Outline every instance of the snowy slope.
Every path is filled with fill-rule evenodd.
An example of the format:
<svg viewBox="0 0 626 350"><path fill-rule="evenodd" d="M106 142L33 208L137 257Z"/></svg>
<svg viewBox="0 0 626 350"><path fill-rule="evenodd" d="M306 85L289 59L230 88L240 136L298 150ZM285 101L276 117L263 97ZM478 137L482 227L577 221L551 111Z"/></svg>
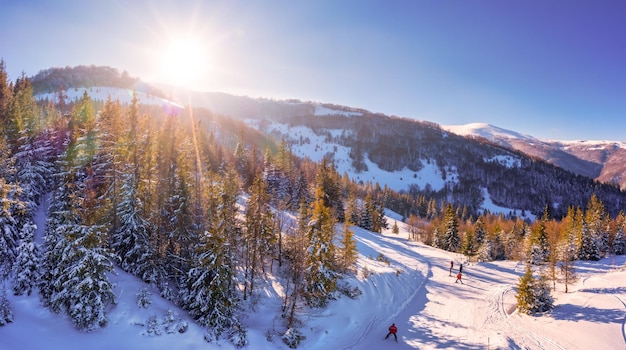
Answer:
<svg viewBox="0 0 626 350"><path fill-rule="evenodd" d="M115 87L93 87L89 88L75 88L64 91L68 101L77 101L82 97L85 91L87 92L91 99L99 101L106 101L109 97L114 101L116 100L123 104L130 104L134 93L136 93L139 102L148 105L154 105L173 108L179 110L183 108L183 105L169 100L141 92ZM39 100L48 100L58 102L58 93L45 93L35 96Z"/></svg>
<svg viewBox="0 0 626 350"><path fill-rule="evenodd" d="M593 262L577 263L578 282L565 295L563 286L557 283L556 308L550 313L537 318L515 312L515 288L524 266L514 261L486 263L464 262L464 284L455 283L448 270L451 261L457 266L464 261L462 256L408 241L405 224L398 222L401 231L398 236L386 231L379 235L353 226L359 248L358 275L347 280L364 292L355 300L344 297L332 302L325 309L301 310L299 316L305 325L301 328L307 338L299 348L316 350L337 349L573 349L625 349L626 283L625 256ZM142 285L137 279L120 271L113 277L119 302L109 310L109 326L91 333L77 332L65 316L52 314L40 306L38 296L10 296L16 322L0 328L0 349L234 349L228 342L208 344L203 339L203 330L192 322L180 309L155 295L149 309L140 309L135 302L135 295ZM243 321L248 327L249 349L286 349L279 336L267 337L285 331L279 315L282 291L274 276L261 288L254 303L246 307L250 316ZM149 335L144 324L150 316L164 317L168 309L190 323L186 333ZM383 339L391 322L399 327L399 343ZM398 215L390 213L389 223L399 219ZM380 253L390 262L376 260ZM372 274L366 278L363 273L365 269Z"/></svg>

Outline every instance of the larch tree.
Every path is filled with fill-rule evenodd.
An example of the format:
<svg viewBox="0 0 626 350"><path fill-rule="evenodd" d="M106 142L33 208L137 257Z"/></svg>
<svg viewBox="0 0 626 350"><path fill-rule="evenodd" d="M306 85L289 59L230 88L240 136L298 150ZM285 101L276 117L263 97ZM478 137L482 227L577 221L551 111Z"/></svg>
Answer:
<svg viewBox="0 0 626 350"><path fill-rule="evenodd" d="M257 176L253 181L249 189L250 196L246 210L245 215L244 248L245 266L244 281L244 299L255 290L255 280L266 272L265 267L268 262L267 259L274 256L273 252L275 245L276 238L274 224L274 216L269 207L269 197L267 191L267 185L261 176Z"/></svg>
<svg viewBox="0 0 626 350"><path fill-rule="evenodd" d="M300 208L297 220L297 226L286 236L285 249L285 255L287 262L286 270L287 282L285 285L285 290L282 308L282 315L287 321L287 328L292 328L296 320L296 314L299 297L304 294L305 277L308 241L308 230L310 218L309 206L303 198L300 203Z"/></svg>
<svg viewBox="0 0 626 350"><path fill-rule="evenodd" d="M317 307L322 307L326 305L336 290L337 275L335 257L334 230L335 220L331 213L331 208L325 205L324 198L324 193L321 187L317 187L310 221L308 227L308 243L305 276L305 299L310 306Z"/></svg>
<svg viewBox="0 0 626 350"><path fill-rule="evenodd" d="M340 268L342 272L350 273L355 272L355 266L358 259L357 241L354 236L354 232L350 228L351 223L347 220L344 221L341 239L340 243L341 245L338 249L338 261Z"/></svg>
<svg viewBox="0 0 626 350"><path fill-rule="evenodd" d="M577 278L575 271L574 262L577 256L576 237L578 228L581 223L576 222L576 213L574 207L569 207L567 216L563 219L563 228L560 235L560 240L557 246L556 256L558 261L560 262L560 272L565 288L565 293L567 293L569 285L575 282Z"/></svg>

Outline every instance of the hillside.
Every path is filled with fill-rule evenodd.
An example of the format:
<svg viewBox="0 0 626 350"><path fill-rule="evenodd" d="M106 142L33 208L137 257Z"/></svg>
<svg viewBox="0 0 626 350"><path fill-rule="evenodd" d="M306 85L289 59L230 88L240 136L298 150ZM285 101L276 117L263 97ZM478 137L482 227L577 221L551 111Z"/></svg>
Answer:
<svg viewBox="0 0 626 350"><path fill-rule="evenodd" d="M359 251L358 276L348 279L350 284L359 288L364 293L353 300L345 297L332 301L326 309L301 310L300 318L307 326L303 328L306 339L300 347L304 349L485 349L622 349L626 342L623 334L626 293L622 287L626 282L625 257L614 257L595 262L582 262L575 265L580 280L565 295L562 284L557 284L555 309L550 313L535 317L519 314L514 307L516 286L524 267L516 262L467 263L461 256L408 241L405 226L400 223L401 231L397 236L387 231L381 235L354 227ZM187 313L153 293L151 305L145 310L137 306L135 295L144 284L118 269L112 277L119 302L108 310L109 324L104 328L88 333L77 331L66 316L56 315L40 307L38 295L9 297L14 308L15 322L0 328L0 348L37 350L73 348L106 349L234 349L231 344L224 342L210 344L203 340L203 330L188 318ZM264 284L258 298L250 306L245 324L248 328L249 349L287 349L278 336L282 331L279 313L284 291L275 282L281 276L272 276ZM148 332L147 321L150 317L165 318L169 309L175 314L172 325L188 324L185 333L167 333L165 326L154 328L163 331L161 335ZM457 265L464 263L464 284L454 283L455 279L449 276L448 268L451 260ZM391 322L399 327L399 344L383 339ZM38 225L45 218L40 210ZM397 219L398 215L391 213L389 220Z"/></svg>
<svg viewBox="0 0 626 350"><path fill-rule="evenodd" d="M620 163L606 170L592 159L585 160L565 151L564 144L559 148L530 136L479 124L473 128L448 129L435 123L383 115L356 108L296 100L282 101L235 96L221 93L189 93L176 90L171 97L174 101L184 101L198 110L207 109L217 115L242 121L261 133L256 138L268 137L276 142L284 141L295 155L319 161L326 156L333 160L340 174L347 173L357 182L377 184L399 191L420 194L467 208L468 212L476 216L486 209L486 203L491 201L501 208L498 212L515 215L540 215L548 203L555 218L563 217L570 206L584 207L593 192L599 197L613 216L626 209L626 195L617 187L593 181L602 171L613 174L611 183L621 176ZM163 104L165 100L143 95L139 102ZM82 94L83 88L67 91L70 98ZM411 213L401 208L393 208L407 218ZM89 91L112 91L93 86ZM257 145L267 145L268 141L258 141ZM213 125L214 121L208 119L205 125ZM620 158L604 157L613 162ZM120 94L128 96L128 89Z"/></svg>

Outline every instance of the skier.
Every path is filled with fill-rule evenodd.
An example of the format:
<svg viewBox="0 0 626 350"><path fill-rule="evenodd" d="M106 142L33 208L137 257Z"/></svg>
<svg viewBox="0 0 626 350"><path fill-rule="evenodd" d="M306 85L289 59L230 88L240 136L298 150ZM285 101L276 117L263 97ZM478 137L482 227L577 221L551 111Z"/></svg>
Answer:
<svg viewBox="0 0 626 350"><path fill-rule="evenodd" d="M462 273L463 266L462 262L459 267L459 273Z"/></svg>
<svg viewBox="0 0 626 350"><path fill-rule="evenodd" d="M458 283L460 281L463 285L462 278L462 274L460 271L457 275L457 279L456 279L455 283Z"/></svg>
<svg viewBox="0 0 626 350"><path fill-rule="evenodd" d="M453 267L453 261L451 261L450 264L449 276L451 276L451 274Z"/></svg>
<svg viewBox="0 0 626 350"><path fill-rule="evenodd" d="M397 338L397 326L396 328L395 323L391 323L393 324L389 327L389 332L385 338L386 339L391 335L393 334L394 337L396 342L398 341Z"/></svg>

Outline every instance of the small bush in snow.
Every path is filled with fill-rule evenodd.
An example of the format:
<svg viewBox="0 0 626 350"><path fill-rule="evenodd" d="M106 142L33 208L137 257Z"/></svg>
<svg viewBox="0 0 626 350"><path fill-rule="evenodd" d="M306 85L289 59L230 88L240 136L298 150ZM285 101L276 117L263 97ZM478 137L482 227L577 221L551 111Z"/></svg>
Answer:
<svg viewBox="0 0 626 350"><path fill-rule="evenodd" d="M338 290L344 295L352 299L354 299L361 295L362 295L362 291L356 285L353 289L347 284L343 284L338 286Z"/></svg>
<svg viewBox="0 0 626 350"><path fill-rule="evenodd" d="M390 260L385 256L381 253L380 252L376 259L378 261L386 263L388 265L390 264Z"/></svg>
<svg viewBox="0 0 626 350"><path fill-rule="evenodd" d="M374 274L374 272L370 270L369 270L365 265L362 270L362 275L364 279L367 279Z"/></svg>
<svg viewBox="0 0 626 350"><path fill-rule="evenodd" d="M149 335L154 335L158 336L162 334L163 332L162 328L158 319L156 315L152 315L147 321L146 328L146 334Z"/></svg>
<svg viewBox="0 0 626 350"><path fill-rule="evenodd" d="M152 302L150 296L151 298L151 294L144 285L140 290L139 290L139 291L136 296L137 296L137 305L142 308L148 308L148 307Z"/></svg>
<svg viewBox="0 0 626 350"><path fill-rule="evenodd" d="M297 329L293 328L290 328L283 334L282 339L287 346L292 349L296 349L302 341L303 341L307 338Z"/></svg>
<svg viewBox="0 0 626 350"><path fill-rule="evenodd" d="M241 327L234 327L229 337L230 342L238 348L242 348L248 344L247 336L247 332L245 328Z"/></svg>
<svg viewBox="0 0 626 350"><path fill-rule="evenodd" d="M177 316L177 314L171 310L168 310L167 314L163 318L159 319L156 315L151 316L147 321L146 330L146 335L153 335L158 336L163 334L184 333L188 328L188 323Z"/></svg>

